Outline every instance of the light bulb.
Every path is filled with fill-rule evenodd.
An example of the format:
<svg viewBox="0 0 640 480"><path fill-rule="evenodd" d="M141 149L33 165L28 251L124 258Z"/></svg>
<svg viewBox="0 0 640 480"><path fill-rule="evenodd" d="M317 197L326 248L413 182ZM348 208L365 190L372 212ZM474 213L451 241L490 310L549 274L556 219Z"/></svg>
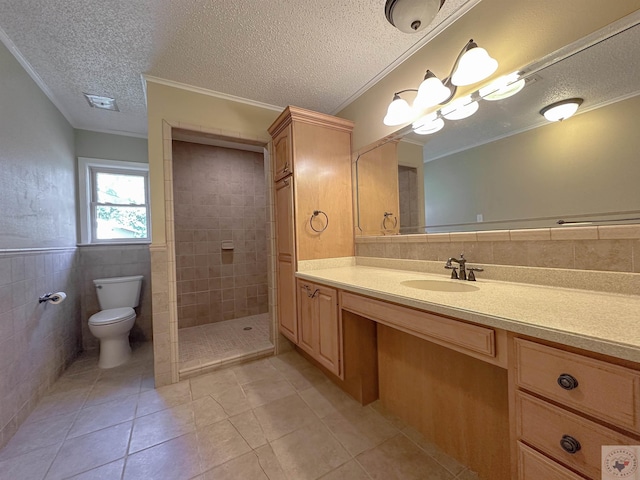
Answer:
<svg viewBox="0 0 640 480"><path fill-rule="evenodd" d="M446 100L451 94L451 90L447 87L431 72L428 69L424 80L419 86L417 95L412 106L417 113L425 109L439 104Z"/></svg>
<svg viewBox="0 0 640 480"><path fill-rule="evenodd" d="M550 105L542 109L540 112L548 121L561 121L570 117L575 114L578 108L582 103L584 99L576 98L565 100Z"/></svg>
<svg viewBox="0 0 640 480"><path fill-rule="evenodd" d="M523 78L518 80L519 74L517 71L510 74L500 77L487 86L480 89L479 92L480 96L485 100L493 101L505 99L516 94L524 88L525 84L525 79Z"/></svg>

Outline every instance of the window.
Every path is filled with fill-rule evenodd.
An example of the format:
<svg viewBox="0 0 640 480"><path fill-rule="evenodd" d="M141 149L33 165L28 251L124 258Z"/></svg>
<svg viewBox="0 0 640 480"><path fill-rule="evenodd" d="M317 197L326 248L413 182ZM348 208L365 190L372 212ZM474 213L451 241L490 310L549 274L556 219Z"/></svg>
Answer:
<svg viewBox="0 0 640 480"><path fill-rule="evenodd" d="M84 158L80 157L78 161L79 167L79 181L81 224L81 243L130 243L141 242L146 243L150 241L150 226L148 172L148 164Z"/></svg>

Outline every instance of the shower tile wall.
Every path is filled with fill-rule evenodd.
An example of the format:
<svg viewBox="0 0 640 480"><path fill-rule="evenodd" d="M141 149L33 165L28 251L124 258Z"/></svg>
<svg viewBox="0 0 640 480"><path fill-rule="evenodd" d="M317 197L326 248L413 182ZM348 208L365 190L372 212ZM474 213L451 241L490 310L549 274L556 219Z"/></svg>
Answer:
<svg viewBox="0 0 640 480"><path fill-rule="evenodd" d="M179 329L268 312L267 253L267 209L264 158L260 153L175 141L173 145L173 169L178 317ZM222 250L222 241L233 241L234 250Z"/></svg>
<svg viewBox="0 0 640 480"><path fill-rule="evenodd" d="M400 223L401 228L411 227L424 224L424 220L419 219L420 215L418 201L418 178L416 168L411 167L399 166L398 171L399 195Z"/></svg>

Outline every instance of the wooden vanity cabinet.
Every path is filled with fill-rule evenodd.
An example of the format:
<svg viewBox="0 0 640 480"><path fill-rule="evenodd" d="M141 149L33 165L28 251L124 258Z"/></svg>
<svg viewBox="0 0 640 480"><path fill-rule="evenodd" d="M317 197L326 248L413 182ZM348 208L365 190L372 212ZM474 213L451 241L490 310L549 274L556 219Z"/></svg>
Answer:
<svg viewBox="0 0 640 480"><path fill-rule="evenodd" d="M338 304L338 295L335 289L321 285L308 282L298 279L297 284L297 295L299 326L299 340L298 345L333 374L342 377L341 363L342 330L339 319Z"/></svg>
<svg viewBox="0 0 640 480"><path fill-rule="evenodd" d="M511 367L514 450L518 452L518 479L523 480L538 480L540 471L554 471L548 478L572 479L580 477L576 473L593 480L601 479L601 446L606 445L636 445L640 443L640 370L619 363L612 359L597 358L586 352L570 352L561 346L549 345L517 337L512 340L513 361Z"/></svg>
<svg viewBox="0 0 640 480"><path fill-rule="evenodd" d="M275 194L275 208L277 265L276 270L279 332L297 345L299 341L299 322L296 315L296 294L295 275L299 261L354 256L352 191L351 176L351 132L354 124L347 120L295 107L289 106L281 114L269 129L272 140L271 148Z"/></svg>

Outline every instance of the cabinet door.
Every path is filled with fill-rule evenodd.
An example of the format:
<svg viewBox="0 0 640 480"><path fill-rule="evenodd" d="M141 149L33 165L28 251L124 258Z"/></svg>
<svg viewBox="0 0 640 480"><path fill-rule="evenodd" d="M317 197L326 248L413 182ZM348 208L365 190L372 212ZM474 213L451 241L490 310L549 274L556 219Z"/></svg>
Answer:
<svg viewBox="0 0 640 480"><path fill-rule="evenodd" d="M292 127L289 125L273 139L274 169L274 180L278 181L286 176L290 175L293 171L292 150Z"/></svg>
<svg viewBox="0 0 640 480"><path fill-rule="evenodd" d="M286 178L276 183L275 203L276 237L278 260L288 260L293 262L294 254L294 227L293 192L293 178Z"/></svg>
<svg viewBox="0 0 640 480"><path fill-rule="evenodd" d="M297 298L299 325L299 340L298 345L306 351L315 357L317 340L317 302L314 293L316 286L307 282L298 280Z"/></svg>
<svg viewBox="0 0 640 480"><path fill-rule="evenodd" d="M341 333L339 322L337 299L337 293L335 289L316 285L317 292L315 297L318 332L316 351L316 359L333 373L340 376L340 355Z"/></svg>
<svg viewBox="0 0 640 480"><path fill-rule="evenodd" d="M277 277L278 317L279 329L281 333L295 343L298 343L298 334L296 308L295 281L295 273L293 263L289 261L284 261L278 260L277 265Z"/></svg>

